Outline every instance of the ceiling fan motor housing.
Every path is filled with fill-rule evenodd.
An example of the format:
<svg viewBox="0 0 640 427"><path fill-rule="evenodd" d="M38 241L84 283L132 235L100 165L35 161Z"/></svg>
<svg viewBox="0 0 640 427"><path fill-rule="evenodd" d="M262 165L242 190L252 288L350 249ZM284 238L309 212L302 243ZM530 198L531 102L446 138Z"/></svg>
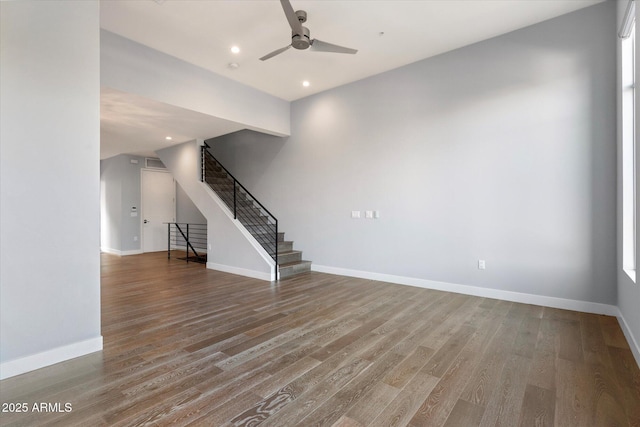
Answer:
<svg viewBox="0 0 640 427"><path fill-rule="evenodd" d="M302 26L303 34L292 33L292 41L291 46L297 49L302 50L306 49L311 45L310 37L310 33L309 28Z"/></svg>

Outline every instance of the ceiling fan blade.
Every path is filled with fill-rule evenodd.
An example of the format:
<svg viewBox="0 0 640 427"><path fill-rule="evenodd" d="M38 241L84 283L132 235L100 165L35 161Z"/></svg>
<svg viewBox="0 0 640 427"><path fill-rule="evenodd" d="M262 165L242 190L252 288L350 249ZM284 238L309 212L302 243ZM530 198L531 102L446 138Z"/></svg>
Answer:
<svg viewBox="0 0 640 427"><path fill-rule="evenodd" d="M282 53L292 47L289 44L288 46L278 49L260 58L258 58L262 61L264 61Z"/></svg>
<svg viewBox="0 0 640 427"><path fill-rule="evenodd" d="M358 49L354 49L341 46L321 41L317 39L312 39L310 50L314 51L325 52L341 53L348 54L356 54Z"/></svg>
<svg viewBox="0 0 640 427"><path fill-rule="evenodd" d="M293 33L298 34L303 34L302 25L297 16L289 0L280 0L282 6L285 14Z"/></svg>

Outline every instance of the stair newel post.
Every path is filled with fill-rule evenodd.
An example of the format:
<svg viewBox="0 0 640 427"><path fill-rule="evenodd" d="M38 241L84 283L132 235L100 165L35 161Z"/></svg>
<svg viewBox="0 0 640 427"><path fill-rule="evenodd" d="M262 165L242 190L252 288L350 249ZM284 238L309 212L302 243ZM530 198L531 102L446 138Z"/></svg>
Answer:
<svg viewBox="0 0 640 427"><path fill-rule="evenodd" d="M171 241L171 223L167 223L168 228L167 239L168 237L167 243L168 241L168 259L170 259Z"/></svg>
<svg viewBox="0 0 640 427"><path fill-rule="evenodd" d="M186 227L186 249L187 251L186 258L187 264L189 261L189 225L187 222Z"/></svg>
<svg viewBox="0 0 640 427"><path fill-rule="evenodd" d="M278 221L279 220L275 219L275 270L276 281L277 280L279 279L278 254Z"/></svg>

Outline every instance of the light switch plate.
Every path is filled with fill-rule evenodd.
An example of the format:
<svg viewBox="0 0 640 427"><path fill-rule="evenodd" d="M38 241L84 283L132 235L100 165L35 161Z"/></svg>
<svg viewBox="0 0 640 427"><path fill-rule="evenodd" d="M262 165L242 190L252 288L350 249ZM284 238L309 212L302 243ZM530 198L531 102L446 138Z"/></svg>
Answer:
<svg viewBox="0 0 640 427"><path fill-rule="evenodd" d="M355 219L359 219L361 216L361 215L360 211L352 211L351 214L351 218Z"/></svg>

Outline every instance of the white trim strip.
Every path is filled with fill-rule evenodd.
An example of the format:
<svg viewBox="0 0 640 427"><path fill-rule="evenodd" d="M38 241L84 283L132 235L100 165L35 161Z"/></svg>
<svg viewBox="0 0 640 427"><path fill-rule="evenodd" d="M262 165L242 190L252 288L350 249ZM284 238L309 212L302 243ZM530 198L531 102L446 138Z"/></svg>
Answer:
<svg viewBox="0 0 640 427"><path fill-rule="evenodd" d="M631 35L632 31L635 21L635 0L629 0L625 12L623 19L620 26L618 34L619 38L623 39L627 39Z"/></svg>
<svg viewBox="0 0 640 427"><path fill-rule="evenodd" d="M101 252L107 253L120 256L123 256L138 255L143 253L142 249L123 251L118 250L109 248L101 247Z"/></svg>
<svg viewBox="0 0 640 427"><path fill-rule="evenodd" d="M103 337L100 336L95 338L56 348L32 355L8 361L0 364L0 380L2 380L31 371L95 352L103 350Z"/></svg>
<svg viewBox="0 0 640 427"><path fill-rule="evenodd" d="M101 247L101 252L121 256L121 251L114 249L105 247Z"/></svg>
<svg viewBox="0 0 640 427"><path fill-rule="evenodd" d="M635 358L637 364L640 366L640 346L638 341L634 336L626 321L622 313L618 308L618 313L617 315L618 321L626 338L628 343Z"/></svg>
<svg viewBox="0 0 640 427"><path fill-rule="evenodd" d="M510 291L449 283L416 278L369 272L312 264L312 271L327 273L373 280L437 290L495 299L562 309L614 316L618 316L619 312L618 307L613 305L539 295L522 293Z"/></svg>

